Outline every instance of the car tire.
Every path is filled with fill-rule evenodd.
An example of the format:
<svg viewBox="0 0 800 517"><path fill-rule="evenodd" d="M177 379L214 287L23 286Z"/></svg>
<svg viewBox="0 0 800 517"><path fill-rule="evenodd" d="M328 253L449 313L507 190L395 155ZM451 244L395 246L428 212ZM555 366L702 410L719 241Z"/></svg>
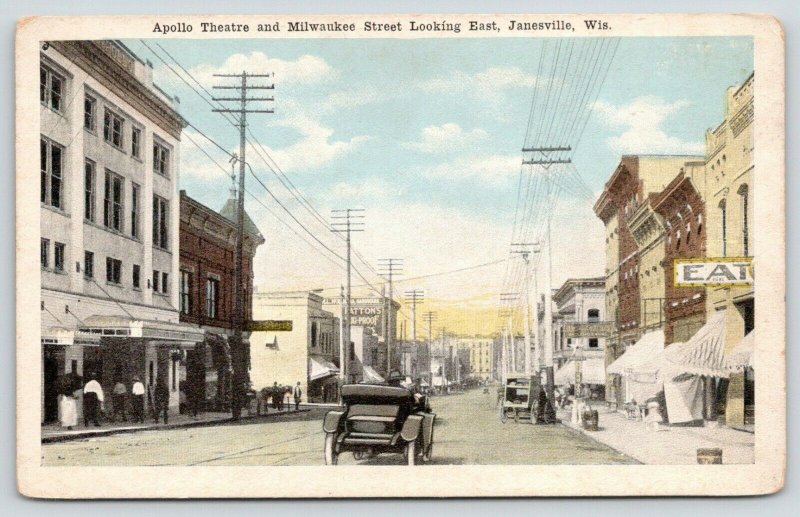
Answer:
<svg viewBox="0 0 800 517"><path fill-rule="evenodd" d="M422 458L424 462L429 462L432 460L432 456L433 444L431 444L428 448L427 452L423 454Z"/></svg>
<svg viewBox="0 0 800 517"><path fill-rule="evenodd" d="M500 419L501 423L505 424L507 421L509 419L505 409L501 404L500 409Z"/></svg>
<svg viewBox="0 0 800 517"><path fill-rule="evenodd" d="M325 446L324 450L325 460L325 464L331 466L338 464L338 455L335 450L335 441L336 437L335 433L326 433L325 440Z"/></svg>

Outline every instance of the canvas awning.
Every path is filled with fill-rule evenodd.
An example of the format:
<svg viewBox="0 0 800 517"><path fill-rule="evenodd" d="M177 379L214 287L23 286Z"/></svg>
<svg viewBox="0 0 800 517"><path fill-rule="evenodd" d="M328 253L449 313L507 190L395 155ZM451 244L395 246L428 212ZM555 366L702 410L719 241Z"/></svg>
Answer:
<svg viewBox="0 0 800 517"><path fill-rule="evenodd" d="M684 374L717 377L728 377L730 372L726 366L724 350L725 346L725 311L719 311L711 316L705 325L684 344L673 349L671 345L670 353L665 356L665 365L672 377Z"/></svg>
<svg viewBox="0 0 800 517"><path fill-rule="evenodd" d="M319 358L310 357L309 379L313 381L338 374L340 370L336 365L326 360Z"/></svg>
<svg viewBox="0 0 800 517"><path fill-rule="evenodd" d="M657 330L651 332L645 333L634 345L626 350L620 357L609 365L607 369L607 373L629 377L645 375L649 376L654 375L658 372L662 354L664 349L664 334L662 330Z"/></svg>
<svg viewBox="0 0 800 517"><path fill-rule="evenodd" d="M372 367L368 366L363 366L364 382L373 383L386 383L385 379L376 371Z"/></svg>
<svg viewBox="0 0 800 517"><path fill-rule="evenodd" d="M725 356L725 365L728 370L733 371L741 371L746 368L753 368L753 359L755 340L755 332L751 331Z"/></svg>
<svg viewBox="0 0 800 517"><path fill-rule="evenodd" d="M139 319L123 316L107 316L93 315L85 319L78 329L81 333L94 335L99 338L106 337L139 338L156 341L161 341L172 346L179 346L183 348L192 348L196 342L202 342L205 338L205 331L197 326L183 323L167 321Z"/></svg>
<svg viewBox="0 0 800 517"><path fill-rule="evenodd" d="M580 362L581 384L605 384L605 367L603 358L588 358ZM576 378L576 362L571 359L556 372L554 377L556 385L560 385L575 384Z"/></svg>

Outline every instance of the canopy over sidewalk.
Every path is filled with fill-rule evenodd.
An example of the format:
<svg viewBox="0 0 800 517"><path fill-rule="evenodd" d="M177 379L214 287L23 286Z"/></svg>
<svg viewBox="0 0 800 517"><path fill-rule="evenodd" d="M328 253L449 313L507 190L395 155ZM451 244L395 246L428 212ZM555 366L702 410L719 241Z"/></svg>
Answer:
<svg viewBox="0 0 800 517"><path fill-rule="evenodd" d="M339 368L332 363L324 359L312 357L310 357L310 370L309 379L313 381L334 375L339 373Z"/></svg>
<svg viewBox="0 0 800 517"><path fill-rule="evenodd" d="M604 360L601 358L589 358L580 362L581 384L605 384L605 371ZM575 370L576 372L576 361L570 360L555 373L554 381L556 385L561 385L574 384L576 379Z"/></svg>
<svg viewBox="0 0 800 517"><path fill-rule="evenodd" d="M725 311L719 311L711 316L705 325L684 344L671 350L666 356L665 366L668 370L671 377L675 377L682 374L689 374L703 376L728 378L730 372L726 365L724 349L725 349Z"/></svg>
<svg viewBox="0 0 800 517"><path fill-rule="evenodd" d="M744 369L753 367L753 359L755 340L755 332L751 331L725 356L725 366L730 371L740 371Z"/></svg>
<svg viewBox="0 0 800 517"><path fill-rule="evenodd" d="M639 377L643 375L655 377L660 369L661 358L664 350L664 334L662 330L656 330L656 331L645 333L633 346L629 348L616 360L609 365L607 369L607 373L619 375L626 377Z"/></svg>

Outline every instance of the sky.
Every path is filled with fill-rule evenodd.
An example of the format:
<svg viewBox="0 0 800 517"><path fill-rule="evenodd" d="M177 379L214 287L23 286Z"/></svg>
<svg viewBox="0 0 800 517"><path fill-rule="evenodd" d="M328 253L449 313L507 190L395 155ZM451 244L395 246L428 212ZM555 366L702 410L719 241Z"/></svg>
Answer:
<svg viewBox="0 0 800 517"><path fill-rule="evenodd" d="M255 91L253 95L274 95L274 102L254 104L253 108L274 108L274 114L252 114L249 127L277 165L325 221L330 221L331 209L364 208L364 231L353 235L353 247L376 270L379 258L403 258L405 267L396 291L423 288L428 302L422 310L439 310L444 321L467 332L487 332L493 326L512 232L522 148L533 94L543 83L536 76L542 41L531 38L489 38L485 39L432 39L146 40L147 44L180 72L164 50L210 92L213 85L234 84L214 73L275 73L273 78L252 81L275 85L274 91ZM704 132L722 122L725 90L744 81L754 69L751 38L658 38L623 38L596 102L576 107L591 113L572 162L591 190L598 195L623 154L704 154ZM255 282L260 291L328 289L326 295L336 295L344 279L344 266L298 225L250 175L245 189L258 198L246 197L246 209L267 239L256 255ZM564 194L553 217L553 287L571 277L604 276L604 228L591 209L595 199ZM230 195L229 158L192 128L186 128L180 151L180 186L192 197L218 211ZM154 63L154 81L169 94L178 96L183 117L230 152L238 151L238 132L138 40L125 42L136 54ZM325 228L283 185L251 147L247 159L263 182L309 232L339 255L345 256L345 243ZM354 266L378 290L379 277L357 258ZM495 264L455 273L415 280L419 276L488 264ZM365 283L354 273L354 284Z"/></svg>

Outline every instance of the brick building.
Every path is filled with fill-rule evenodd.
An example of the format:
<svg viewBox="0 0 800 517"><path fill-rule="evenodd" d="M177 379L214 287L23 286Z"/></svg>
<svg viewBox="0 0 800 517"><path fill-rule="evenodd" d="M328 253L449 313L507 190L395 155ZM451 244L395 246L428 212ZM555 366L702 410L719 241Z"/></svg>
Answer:
<svg viewBox="0 0 800 517"><path fill-rule="evenodd" d="M237 234L235 221L236 205L233 195L219 213L180 191L180 261L179 298L180 321L197 325L205 331L205 339L192 350L186 352L186 394L204 401L207 409L228 410L231 365L228 340L233 334L235 244ZM245 213L245 229L243 271L245 321L252 320L253 262L257 247L266 241L250 218Z"/></svg>

